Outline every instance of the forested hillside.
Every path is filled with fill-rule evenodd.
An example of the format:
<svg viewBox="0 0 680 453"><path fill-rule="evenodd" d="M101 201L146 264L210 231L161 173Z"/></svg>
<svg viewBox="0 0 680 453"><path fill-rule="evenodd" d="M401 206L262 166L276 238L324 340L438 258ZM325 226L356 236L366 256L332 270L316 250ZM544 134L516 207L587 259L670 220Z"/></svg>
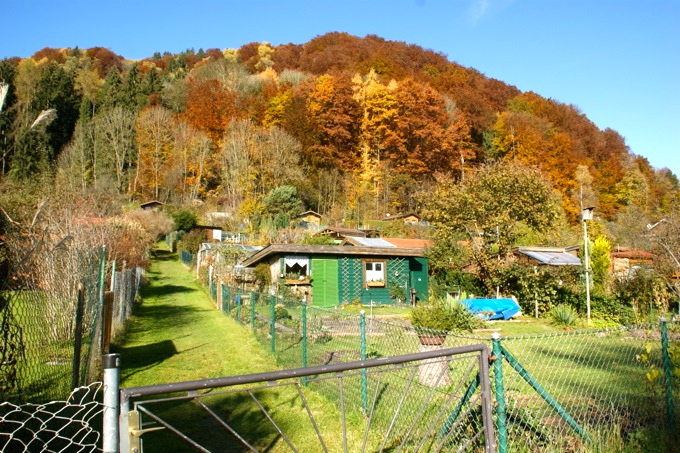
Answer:
<svg viewBox="0 0 680 453"><path fill-rule="evenodd" d="M97 193L140 201L152 199L184 206L199 201L216 210L230 212L235 225L263 212L263 200L275 187L294 186L305 207L323 214L328 221L380 219L387 213L422 211L425 200L440 184L459 185L486 164L505 160L537 169L561 196L560 203L568 220L575 223L583 204L598 206L599 215L611 221L624 212L654 217L668 211L678 188L678 180L668 169L653 169L645 158L631 153L618 131L598 129L578 108L526 92L452 62L456 55L446 56L415 46L371 36L362 38L332 32L302 44L271 45L251 42L236 50L190 50L176 55L158 53L141 61L130 61L104 48L42 49L29 58L0 61L0 81L8 86L0 118L2 183L17 187L38 182L45 188L53 184L61 193Z"/></svg>

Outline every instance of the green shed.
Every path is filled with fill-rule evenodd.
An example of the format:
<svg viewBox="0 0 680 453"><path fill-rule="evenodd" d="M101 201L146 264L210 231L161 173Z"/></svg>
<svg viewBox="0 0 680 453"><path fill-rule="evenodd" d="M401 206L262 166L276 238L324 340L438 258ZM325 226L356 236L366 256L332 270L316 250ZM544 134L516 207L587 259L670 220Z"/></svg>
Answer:
<svg viewBox="0 0 680 453"><path fill-rule="evenodd" d="M246 267L254 267L264 262L269 264L272 275L272 281L279 285L295 286L296 290L304 292L314 306L325 307L336 306L343 303L354 303L358 301L363 305L378 304L396 304L398 299L403 303L409 303L412 299L421 300L426 298L428 293L428 265L424 247L399 247L382 241L375 241L372 246L358 245L319 246L309 245L273 244L252 255L242 264Z"/></svg>

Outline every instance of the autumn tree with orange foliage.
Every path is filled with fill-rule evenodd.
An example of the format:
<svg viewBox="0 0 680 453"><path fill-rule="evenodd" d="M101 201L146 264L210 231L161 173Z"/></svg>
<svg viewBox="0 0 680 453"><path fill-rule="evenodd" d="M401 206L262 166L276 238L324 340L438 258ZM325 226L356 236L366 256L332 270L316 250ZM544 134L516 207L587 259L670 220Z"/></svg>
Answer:
<svg viewBox="0 0 680 453"><path fill-rule="evenodd" d="M142 111L137 119L135 127L138 149L137 170L132 191L139 195L143 198L158 200L165 183L166 176L173 156L173 139L174 121L170 111L162 107L151 107Z"/></svg>
<svg viewBox="0 0 680 453"><path fill-rule="evenodd" d="M337 166L344 170L356 168L359 162L358 144L360 109L353 97L350 81L342 77L325 74L317 79L312 90L307 99L307 107L317 140L307 149L312 162L320 166Z"/></svg>
<svg viewBox="0 0 680 453"><path fill-rule="evenodd" d="M410 174L417 178L432 175L437 172L449 172L455 168L462 157L473 157L466 145L470 142L469 133L464 117L459 114L453 118L447 114L445 101L436 91L411 79L401 81L395 91L398 107L395 132L389 135L385 141L387 154L396 171Z"/></svg>
<svg viewBox="0 0 680 453"><path fill-rule="evenodd" d="M236 105L237 101L237 95L227 88L217 79L199 80L190 78L187 82L187 99L186 110L184 115L190 125L199 130L206 132L215 145L221 143L221 139L231 119L238 116L239 112Z"/></svg>

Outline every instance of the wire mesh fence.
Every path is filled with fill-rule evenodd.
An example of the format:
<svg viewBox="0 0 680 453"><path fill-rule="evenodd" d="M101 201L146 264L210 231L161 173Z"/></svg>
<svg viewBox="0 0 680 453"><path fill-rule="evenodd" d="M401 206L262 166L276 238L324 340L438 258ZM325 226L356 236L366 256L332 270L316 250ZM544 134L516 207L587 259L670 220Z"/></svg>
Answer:
<svg viewBox="0 0 680 453"><path fill-rule="evenodd" d="M123 389L121 393L122 412L121 419L131 425L121 433L122 451L139 451L140 439L131 429L142 435L145 449L156 451L328 451L416 451L429 452L452 451L495 451L491 416L488 350L484 344L469 347L432 351L380 359L339 363L332 366L311 367L198 381ZM465 395L469 381L479 382L477 388ZM450 369L460 370L452 377Z"/></svg>
<svg viewBox="0 0 680 453"><path fill-rule="evenodd" d="M66 397L72 389L84 382L90 382L94 363L99 355L94 340L98 331L97 326L101 309L100 287L98 278L101 255L97 249L77 256L60 252L44 253L34 252L34 256L20 263L9 277L0 294L2 305L0 312L2 325L0 379L2 383L2 400L40 402Z"/></svg>
<svg viewBox="0 0 680 453"><path fill-rule="evenodd" d="M111 287L105 286L107 271L104 248L98 248L84 252L71 250L63 246L45 251L38 246L12 268L0 291L0 401L39 403L66 398L74 388L96 381L100 376L100 356L109 339L121 330L130 314L142 277L142 269L124 269L115 272L111 263L109 273L113 275Z"/></svg>
<svg viewBox="0 0 680 453"><path fill-rule="evenodd" d="M347 313L340 309L321 309L276 295L248 292L221 284L214 299L224 312L252 330L261 343L273 352L282 367L302 367L393 356L442 347L457 347L482 343L495 350L493 372L500 383L494 391L496 431L504 437L504 451L571 451L595 443L633 441L639 428L665 428L671 433L679 427L674 411L680 401L679 376L671 370L680 368L680 322L673 320L667 323L508 337L495 339L489 334L471 334L448 332L429 332L444 339L441 346L425 345L410 323Z"/></svg>
<svg viewBox="0 0 680 453"><path fill-rule="evenodd" d="M74 389L66 400L40 404L30 403L19 405L7 402L0 404L0 452L86 452L101 451L101 431L103 406L100 399L101 383L95 383L88 386Z"/></svg>

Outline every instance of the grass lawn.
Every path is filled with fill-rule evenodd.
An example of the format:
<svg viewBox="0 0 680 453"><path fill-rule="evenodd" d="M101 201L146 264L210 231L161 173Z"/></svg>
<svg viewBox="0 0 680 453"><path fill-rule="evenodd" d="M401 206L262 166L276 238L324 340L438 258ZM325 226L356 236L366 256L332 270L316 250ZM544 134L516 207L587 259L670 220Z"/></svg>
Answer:
<svg viewBox="0 0 680 453"><path fill-rule="evenodd" d="M216 310L205 291L187 270L177 260L175 255L162 249L157 251L157 258L147 275L149 283L141 288L142 303L135 308L135 313L131 319L123 343L113 346L114 352L121 353L121 387L127 387L209 378L273 370L274 358L263 353L255 339L241 328L236 322Z"/></svg>
<svg viewBox="0 0 680 453"><path fill-rule="evenodd" d="M259 345L254 335L215 308L207 293L173 254L161 247L148 275L149 283L141 290L142 302L136 309L123 340L112 346L112 351L121 354L121 388L263 372L277 369L275 358ZM256 445L258 449L269 451L289 451L281 437L267 421L246 392L224 394L208 394L200 400L226 419L237 431ZM243 447L192 398L168 403L144 403L156 414L200 442L212 451L243 451ZM273 387L256 391L261 403L301 451L314 451L318 444L300 397L294 387ZM305 396L326 440L337 444L328 446L337 451L342 438L339 412L336 406L314 393ZM167 430L144 434L144 451L184 451L185 444ZM360 439L359 429L350 427L349 439Z"/></svg>

